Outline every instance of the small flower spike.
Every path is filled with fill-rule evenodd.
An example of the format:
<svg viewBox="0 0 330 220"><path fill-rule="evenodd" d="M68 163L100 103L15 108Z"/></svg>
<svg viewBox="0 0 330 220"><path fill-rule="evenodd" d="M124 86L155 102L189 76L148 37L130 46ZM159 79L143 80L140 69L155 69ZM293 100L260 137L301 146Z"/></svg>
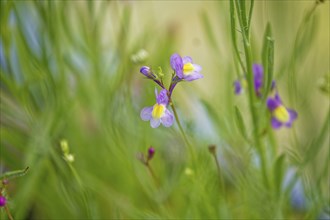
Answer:
<svg viewBox="0 0 330 220"><path fill-rule="evenodd" d="M267 105L268 109L272 112L271 124L274 129L278 129L282 127L283 125L287 127L291 127L294 120L296 120L297 116L298 116L297 112L291 109L287 108L283 105L281 100L278 94L276 94L274 98L270 97L267 100Z"/></svg>
<svg viewBox="0 0 330 220"><path fill-rule="evenodd" d="M202 68L200 65L194 64L192 58L188 56L181 58L182 57L178 54L173 54L170 59L171 66L172 68L175 72L177 77L182 80L189 81L197 80L198 79L203 78L203 75L199 72L203 69Z"/></svg>
<svg viewBox="0 0 330 220"><path fill-rule="evenodd" d="M143 108L140 114L141 119L145 121L149 121L150 119L150 124L152 128L156 128L161 124L166 127L170 127L173 123L174 121L174 117L172 113L167 109L167 105L169 104L169 100L166 89L162 89L158 95L157 89L156 91L155 89L156 101L157 102L154 106Z"/></svg>
<svg viewBox="0 0 330 220"><path fill-rule="evenodd" d="M2 207L6 205L6 198L4 196L0 196L0 207Z"/></svg>

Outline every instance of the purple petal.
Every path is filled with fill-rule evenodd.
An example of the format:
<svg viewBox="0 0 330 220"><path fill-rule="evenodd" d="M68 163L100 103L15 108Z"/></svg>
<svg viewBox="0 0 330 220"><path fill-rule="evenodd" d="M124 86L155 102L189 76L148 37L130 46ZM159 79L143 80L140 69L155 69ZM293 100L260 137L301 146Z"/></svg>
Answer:
<svg viewBox="0 0 330 220"><path fill-rule="evenodd" d="M152 117L153 106L149 107L146 107L141 110L140 116L142 120L147 121L151 119Z"/></svg>
<svg viewBox="0 0 330 220"><path fill-rule="evenodd" d="M271 124L274 129L279 129L282 125L283 124L274 117L272 117L271 120Z"/></svg>
<svg viewBox="0 0 330 220"><path fill-rule="evenodd" d="M260 95L260 90L262 86L263 82L261 81L263 80L257 79L254 80L255 92L256 92L259 97Z"/></svg>
<svg viewBox="0 0 330 220"><path fill-rule="evenodd" d="M203 75L198 72L194 72L190 74L185 76L184 79L187 81L191 81L199 79L204 77L203 76Z"/></svg>
<svg viewBox="0 0 330 220"><path fill-rule="evenodd" d="M150 120L150 124L152 128L157 128L160 124L161 120L160 122L160 119L151 118Z"/></svg>
<svg viewBox="0 0 330 220"><path fill-rule="evenodd" d="M162 89L158 95L156 96L156 100L158 104L162 104L166 106L167 105L169 100L168 98L167 91L166 89Z"/></svg>
<svg viewBox="0 0 330 220"><path fill-rule="evenodd" d="M289 120L285 125L285 126L290 127L291 127L294 120L296 120L296 119L298 115L298 114L295 110L289 109L287 109L287 110L289 114Z"/></svg>
<svg viewBox="0 0 330 220"><path fill-rule="evenodd" d="M186 56L182 58L183 64L189 63L193 63L193 61L191 57L190 56Z"/></svg>
<svg viewBox="0 0 330 220"><path fill-rule="evenodd" d="M174 71L175 71L177 75L181 80L183 77L183 62L181 56L177 54L173 54L170 59L171 66Z"/></svg>
<svg viewBox="0 0 330 220"><path fill-rule="evenodd" d="M271 87L271 91L275 89L276 87L276 81L274 80L272 80Z"/></svg>
<svg viewBox="0 0 330 220"><path fill-rule="evenodd" d="M234 81L234 90L236 95L237 95L241 94L242 90L242 86L239 80L235 80L237 81Z"/></svg>
<svg viewBox="0 0 330 220"><path fill-rule="evenodd" d="M263 75L263 69L262 65L258 64L253 64L253 65L252 69L253 67L254 78L259 80L261 79L262 81Z"/></svg>
<svg viewBox="0 0 330 220"><path fill-rule="evenodd" d="M172 113L171 113L167 108L163 117L161 119L162 124L166 127L170 127L173 123L174 121L174 117Z"/></svg>
<svg viewBox="0 0 330 220"><path fill-rule="evenodd" d="M141 67L140 72L147 77L149 77L151 72L151 71L150 67L146 66L142 66L144 67Z"/></svg>
<svg viewBox="0 0 330 220"><path fill-rule="evenodd" d="M268 108L271 112L275 110L281 103L276 100L277 99L272 98L268 98L267 101L267 106Z"/></svg>
<svg viewBox="0 0 330 220"><path fill-rule="evenodd" d="M199 72L203 69L202 68L201 66L197 64L193 64L194 70L195 72Z"/></svg>
<svg viewBox="0 0 330 220"><path fill-rule="evenodd" d="M280 97L278 93L276 91L275 98L275 99L278 103L282 104L282 102Z"/></svg>

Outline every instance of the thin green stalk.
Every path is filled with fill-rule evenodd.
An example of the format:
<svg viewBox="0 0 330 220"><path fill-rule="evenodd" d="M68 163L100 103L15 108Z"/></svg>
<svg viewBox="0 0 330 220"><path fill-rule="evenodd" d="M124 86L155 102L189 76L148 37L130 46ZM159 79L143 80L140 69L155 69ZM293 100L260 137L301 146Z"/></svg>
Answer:
<svg viewBox="0 0 330 220"><path fill-rule="evenodd" d="M245 5L245 1L236 0L235 2L236 10L241 28L241 32L243 39L244 49L246 61L247 72L248 84L249 84L248 88L249 106L253 124L253 135L255 144L257 149L260 156L261 162L262 176L265 185L268 189L269 185L267 174L267 167L265 155L263 148L262 143L258 136L260 128L259 127L258 114L256 108L253 106L256 102L254 87L254 82L252 70L252 53L251 46L248 35L250 34L245 31L245 26L247 23L244 9L246 8L241 6Z"/></svg>
<svg viewBox="0 0 330 220"><path fill-rule="evenodd" d="M83 184L81 179L76 170L71 163L68 163L69 167L73 174L79 186L79 187L83 192L83 200L85 207L87 211L87 214L88 218L91 218L90 208L89 208L87 195Z"/></svg>
<svg viewBox="0 0 330 220"><path fill-rule="evenodd" d="M154 181L157 187L159 187L159 182L152 168L148 162L145 163L145 164L148 170L152 177L152 178Z"/></svg>
<svg viewBox="0 0 330 220"><path fill-rule="evenodd" d="M226 193L225 184L221 170L219 161L216 155L217 154L213 154L214 159L216 163L217 168L219 177L220 178L221 190L222 193L224 198L226 197Z"/></svg>
<svg viewBox="0 0 330 220"><path fill-rule="evenodd" d="M5 210L7 215L10 220L14 220L14 218L13 218L7 205L5 205Z"/></svg>
<svg viewBox="0 0 330 220"><path fill-rule="evenodd" d="M192 146L187 138L187 137L183 129L181 124L175 107L174 104L170 98L170 105L173 111L175 118L176 121L178 125L180 131L188 149L190 152L193 162L194 165L195 161L196 157Z"/></svg>

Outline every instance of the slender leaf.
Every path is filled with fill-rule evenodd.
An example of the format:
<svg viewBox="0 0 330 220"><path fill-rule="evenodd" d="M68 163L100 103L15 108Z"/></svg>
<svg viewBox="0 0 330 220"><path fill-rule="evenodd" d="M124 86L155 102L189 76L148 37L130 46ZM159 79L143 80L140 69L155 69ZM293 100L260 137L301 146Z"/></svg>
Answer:
<svg viewBox="0 0 330 220"><path fill-rule="evenodd" d="M274 177L275 191L275 195L280 196L283 179L283 173L284 169L283 168L285 160L285 154L281 154L276 160L274 166Z"/></svg>
<svg viewBox="0 0 330 220"><path fill-rule="evenodd" d="M235 108L235 119L236 125L238 128L242 136L247 140L248 140L248 138L247 134L246 129L243 118L240 111L236 105Z"/></svg>

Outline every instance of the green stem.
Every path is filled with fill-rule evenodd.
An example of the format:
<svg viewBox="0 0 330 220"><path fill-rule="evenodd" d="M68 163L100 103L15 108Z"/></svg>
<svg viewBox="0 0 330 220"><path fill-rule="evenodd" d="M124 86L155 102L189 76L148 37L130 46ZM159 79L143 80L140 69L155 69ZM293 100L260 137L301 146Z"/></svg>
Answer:
<svg viewBox="0 0 330 220"><path fill-rule="evenodd" d="M87 215L90 219L91 217L90 210L89 208L87 194L85 190L85 188L83 184L81 179L76 170L71 163L68 163L69 166L79 186L80 190L82 190L83 194L83 200L85 207L87 211Z"/></svg>
<svg viewBox="0 0 330 220"><path fill-rule="evenodd" d="M159 182L152 168L149 163L150 162L146 162L145 164L154 181L157 187L159 187Z"/></svg>
<svg viewBox="0 0 330 220"><path fill-rule="evenodd" d="M14 220L14 218L13 218L7 205L5 205L5 210L9 219L12 220Z"/></svg>
<svg viewBox="0 0 330 220"><path fill-rule="evenodd" d="M188 149L191 155L193 161L193 165L195 162L195 158L196 158L193 148L188 139L183 129L181 124L175 107L173 102L172 101L170 97L170 102L169 102L174 114L176 122L177 122L178 126L183 138Z"/></svg>
<svg viewBox="0 0 330 220"><path fill-rule="evenodd" d="M266 159L262 143L259 137L259 129L260 131L259 125L258 114L256 109L254 105L256 102L254 87L254 77L252 71L252 53L251 46L248 34L250 33L245 30L247 22L246 20L245 7L242 7L245 5L245 1L236 0L235 2L236 10L241 28L241 33L243 38L243 42L246 61L247 72L248 84L249 84L248 88L249 106L253 124L253 135L256 148L260 156L262 173L262 178L267 189L269 186L267 174L267 168Z"/></svg>
<svg viewBox="0 0 330 220"><path fill-rule="evenodd" d="M220 178L221 190L221 191L222 192L224 199L226 195L225 184L221 170L219 161L215 153L214 152L213 156L216 163L217 168L219 177Z"/></svg>

